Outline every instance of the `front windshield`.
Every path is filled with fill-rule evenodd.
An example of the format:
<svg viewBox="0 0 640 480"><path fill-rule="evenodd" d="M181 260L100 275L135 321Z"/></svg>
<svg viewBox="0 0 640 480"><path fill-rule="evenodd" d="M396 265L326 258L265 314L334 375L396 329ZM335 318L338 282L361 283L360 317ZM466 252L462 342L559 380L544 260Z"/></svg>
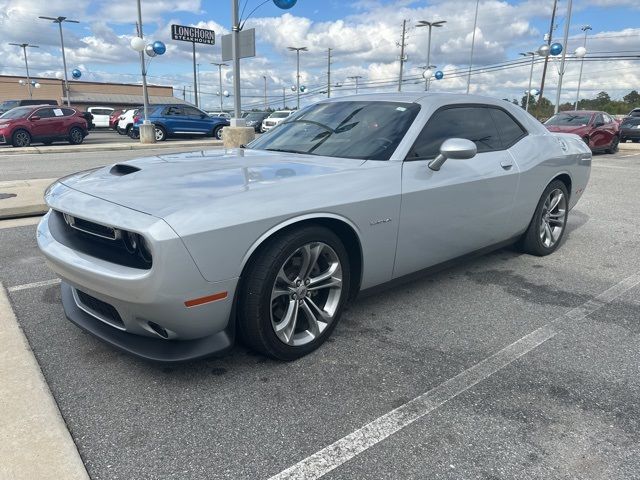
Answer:
<svg viewBox="0 0 640 480"><path fill-rule="evenodd" d="M32 107L21 107L19 108L14 108L6 112L0 116L1 119L12 119L25 118L32 111Z"/></svg>
<svg viewBox="0 0 640 480"><path fill-rule="evenodd" d="M346 158L380 160L388 160L399 144L420 109L419 104L375 101L342 101L344 102L321 103L308 107L270 132L253 141L247 148L262 150L279 151Z"/></svg>
<svg viewBox="0 0 640 480"><path fill-rule="evenodd" d="M591 114L574 114L564 113L555 115L545 122L546 125L571 126L584 126L588 125L591 118Z"/></svg>
<svg viewBox="0 0 640 480"><path fill-rule="evenodd" d="M5 112L17 106L18 106L19 102L15 100L10 100L12 101L5 101L1 103L0 104L0 111L5 111Z"/></svg>

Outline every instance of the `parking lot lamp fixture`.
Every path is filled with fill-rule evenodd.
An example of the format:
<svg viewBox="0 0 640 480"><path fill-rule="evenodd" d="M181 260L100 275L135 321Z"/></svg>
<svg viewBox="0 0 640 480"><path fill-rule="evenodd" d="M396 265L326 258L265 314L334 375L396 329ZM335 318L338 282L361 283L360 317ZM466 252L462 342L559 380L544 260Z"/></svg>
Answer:
<svg viewBox="0 0 640 480"><path fill-rule="evenodd" d="M300 51L308 51L308 47L294 47L288 46L288 50L296 52L297 64L296 62L297 68L296 82L297 104L297 109L301 108L300 107Z"/></svg>
<svg viewBox="0 0 640 480"><path fill-rule="evenodd" d="M443 26L446 22L445 20L441 20L433 22L422 20L417 23L416 27L428 27L428 35L427 58L427 65L429 69L431 65L430 60L431 44L432 32L432 28L438 28ZM425 77L426 80L425 85L425 92L429 87L429 79L431 75L429 73L429 77Z"/></svg>
<svg viewBox="0 0 640 480"><path fill-rule="evenodd" d="M56 17L51 17L41 16L38 18L52 21L54 23L58 24L61 44L62 57L63 61L65 87L66 102L68 107L70 104L70 91L68 81L68 75L67 71L65 51L62 24L63 22L72 23L81 23L75 20L71 20L66 17L62 16Z"/></svg>
<svg viewBox="0 0 640 480"><path fill-rule="evenodd" d="M582 73L583 73L584 57L587 53L586 44L587 39L588 31L593 29L590 25L585 25L580 29L584 31L584 39L583 46L576 49L574 53L575 56L581 59L581 63L580 68L578 84L577 89L575 106L574 110L578 110L579 97L580 93Z"/></svg>
<svg viewBox="0 0 640 480"><path fill-rule="evenodd" d="M525 53L520 53L520 55L525 56L531 56L531 61L530 74L529 79L528 88L526 92L526 102L525 111L527 111L528 113L529 103L531 93L532 77L536 52L532 52L530 51Z"/></svg>
<svg viewBox="0 0 640 480"><path fill-rule="evenodd" d="M21 47L23 50L25 64L26 72L27 82L29 97L32 98L32 86L29 72L27 52L27 48L39 48L39 46L26 43L19 44L15 43L10 43L10 45L15 46Z"/></svg>

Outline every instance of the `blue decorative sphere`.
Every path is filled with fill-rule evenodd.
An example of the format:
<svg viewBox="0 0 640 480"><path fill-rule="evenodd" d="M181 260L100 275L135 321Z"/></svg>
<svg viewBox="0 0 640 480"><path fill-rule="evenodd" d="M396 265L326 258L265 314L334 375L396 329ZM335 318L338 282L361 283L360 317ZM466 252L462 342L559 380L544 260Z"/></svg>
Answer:
<svg viewBox="0 0 640 480"><path fill-rule="evenodd" d="M562 52L563 48L561 44L559 43L553 43L550 47L550 54L554 56L558 55Z"/></svg>
<svg viewBox="0 0 640 480"><path fill-rule="evenodd" d="M297 0L273 0L273 2L278 8L283 9L289 9L293 7L297 2Z"/></svg>
<svg viewBox="0 0 640 480"><path fill-rule="evenodd" d="M443 79L444 75L444 73L443 72L438 70L439 71L436 71L434 75L436 80L440 80Z"/></svg>
<svg viewBox="0 0 640 480"><path fill-rule="evenodd" d="M77 68L72 70L72 76L74 79L78 79L82 76L82 72L78 69Z"/></svg>
<svg viewBox="0 0 640 480"><path fill-rule="evenodd" d="M163 42L159 41L155 41L153 44L153 50L157 55L161 55L165 53L166 51L166 46Z"/></svg>

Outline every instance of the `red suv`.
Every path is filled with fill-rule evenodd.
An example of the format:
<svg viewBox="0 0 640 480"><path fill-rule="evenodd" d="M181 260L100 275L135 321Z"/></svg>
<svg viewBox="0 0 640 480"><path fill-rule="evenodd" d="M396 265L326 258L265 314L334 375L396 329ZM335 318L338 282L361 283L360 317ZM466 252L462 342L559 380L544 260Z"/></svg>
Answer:
<svg viewBox="0 0 640 480"><path fill-rule="evenodd" d="M555 115L545 122L547 129L552 132L573 133L580 136L589 146L593 152L600 151L605 151L608 153L613 153L617 152L620 139L620 131L619 124L610 116L606 112L578 110L580 111L571 111L561 112Z"/></svg>
<svg viewBox="0 0 640 480"><path fill-rule="evenodd" d="M72 144L81 144L88 133L86 120L75 110L71 108L46 105L28 106L14 108L0 116L0 143L11 144L15 147L27 147L33 142L41 142L48 145L56 141L67 141Z"/></svg>

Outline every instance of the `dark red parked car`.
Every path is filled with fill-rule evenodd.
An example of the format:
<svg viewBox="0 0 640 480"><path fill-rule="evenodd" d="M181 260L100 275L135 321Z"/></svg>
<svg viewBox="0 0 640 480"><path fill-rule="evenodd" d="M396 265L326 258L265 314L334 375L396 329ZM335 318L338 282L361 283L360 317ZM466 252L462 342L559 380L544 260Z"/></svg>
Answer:
<svg viewBox="0 0 640 480"><path fill-rule="evenodd" d="M77 111L71 108L46 105L18 107L8 111L0 117L0 143L11 144L15 147L25 147L33 143L40 142L48 145L56 141L67 141L72 144L81 144L88 133L87 121Z"/></svg>
<svg viewBox="0 0 640 480"><path fill-rule="evenodd" d="M613 153L617 152L620 139L620 131L619 124L610 116L606 112L578 110L580 111L571 111L561 112L555 115L545 122L547 129L553 132L573 133L580 136L589 146L593 152L602 151L609 153Z"/></svg>
<svg viewBox="0 0 640 480"><path fill-rule="evenodd" d="M116 130L117 125L121 115L125 111L121 109L117 109L112 112L109 117L109 128L115 130Z"/></svg>

